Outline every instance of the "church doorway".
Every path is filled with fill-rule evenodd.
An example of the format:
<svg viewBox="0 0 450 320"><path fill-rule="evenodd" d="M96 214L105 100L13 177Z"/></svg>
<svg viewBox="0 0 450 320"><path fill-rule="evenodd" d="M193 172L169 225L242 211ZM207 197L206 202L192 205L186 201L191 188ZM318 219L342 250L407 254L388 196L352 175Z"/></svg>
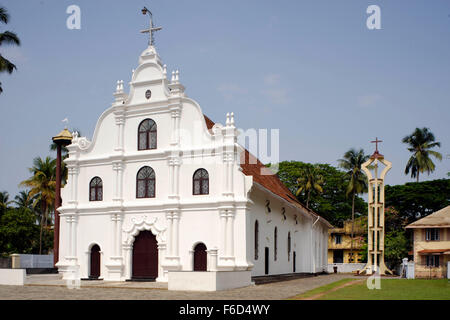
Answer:
<svg viewBox="0 0 450 320"><path fill-rule="evenodd" d="M93 245L90 252L90 273L89 278L92 279L98 279L100 276L100 247L97 245Z"/></svg>
<svg viewBox="0 0 450 320"><path fill-rule="evenodd" d="M207 271L207 251L206 253L207 248L205 244L201 243L199 243L195 246L194 251L194 271Z"/></svg>
<svg viewBox="0 0 450 320"><path fill-rule="evenodd" d="M293 251L293 271L295 274L296 270L296 253L297 252Z"/></svg>
<svg viewBox="0 0 450 320"><path fill-rule="evenodd" d="M135 238L133 245L132 272L132 279L141 280L155 280L158 275L158 254L157 241L155 236L152 232L148 231L141 231Z"/></svg>
<svg viewBox="0 0 450 320"><path fill-rule="evenodd" d="M269 248L267 247L265 247L265 274L268 275L269 273Z"/></svg>

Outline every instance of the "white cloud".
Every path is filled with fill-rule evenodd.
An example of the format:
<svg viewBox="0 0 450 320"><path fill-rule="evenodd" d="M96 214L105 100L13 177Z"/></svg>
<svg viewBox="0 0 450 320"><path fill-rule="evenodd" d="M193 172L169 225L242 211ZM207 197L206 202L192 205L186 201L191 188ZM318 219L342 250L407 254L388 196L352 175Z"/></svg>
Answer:
<svg viewBox="0 0 450 320"><path fill-rule="evenodd" d="M267 85L275 85L280 83L280 77L282 77L278 74L269 74L265 76L264 77L264 83Z"/></svg>
<svg viewBox="0 0 450 320"><path fill-rule="evenodd" d="M370 94L366 95L360 96L357 98L358 105L361 107L365 107L364 108L373 106L377 104L382 98L382 96L378 94Z"/></svg>
<svg viewBox="0 0 450 320"><path fill-rule="evenodd" d="M264 91L264 93L271 102L275 104L284 104L289 102L288 92L286 89L282 88L272 88Z"/></svg>
<svg viewBox="0 0 450 320"><path fill-rule="evenodd" d="M217 89L223 96L224 98L229 99L234 99L238 96L247 94L248 90L236 84L221 84Z"/></svg>

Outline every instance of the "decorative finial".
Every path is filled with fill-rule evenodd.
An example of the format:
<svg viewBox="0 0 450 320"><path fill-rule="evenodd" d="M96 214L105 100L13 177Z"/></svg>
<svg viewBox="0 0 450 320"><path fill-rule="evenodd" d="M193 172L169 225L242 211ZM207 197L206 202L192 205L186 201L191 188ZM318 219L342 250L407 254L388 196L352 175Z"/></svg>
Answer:
<svg viewBox="0 0 450 320"><path fill-rule="evenodd" d="M167 66L165 63L163 66L163 74L166 75L167 73Z"/></svg>
<svg viewBox="0 0 450 320"><path fill-rule="evenodd" d="M179 80L179 70L177 69L175 73L175 80L178 84Z"/></svg>
<svg viewBox="0 0 450 320"><path fill-rule="evenodd" d="M234 126L235 122L234 121L234 113L232 112L230 116L230 125L233 126Z"/></svg>
<svg viewBox="0 0 450 320"><path fill-rule="evenodd" d="M124 87L123 82L124 84L123 80L118 80L117 83L116 89L116 93L123 93Z"/></svg>
<svg viewBox="0 0 450 320"><path fill-rule="evenodd" d="M172 75L171 82L174 83L175 81L175 71L172 71Z"/></svg>
<svg viewBox="0 0 450 320"><path fill-rule="evenodd" d="M230 115L231 114L227 113L226 118L226 126L229 126L230 124Z"/></svg>
<svg viewBox="0 0 450 320"><path fill-rule="evenodd" d="M150 17L150 24L149 29L142 30L141 33L149 33L149 43L148 41L149 46L153 46L154 44L154 32L158 31L162 29L162 27L155 27L153 23L153 19L152 12L148 9L145 6L141 11L143 15L146 15L148 13Z"/></svg>

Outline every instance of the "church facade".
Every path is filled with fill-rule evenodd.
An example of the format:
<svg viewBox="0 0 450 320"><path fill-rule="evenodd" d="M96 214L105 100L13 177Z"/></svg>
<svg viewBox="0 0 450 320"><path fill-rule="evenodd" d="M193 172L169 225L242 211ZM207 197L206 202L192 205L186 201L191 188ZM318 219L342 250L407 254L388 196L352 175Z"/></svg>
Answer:
<svg viewBox="0 0 450 320"><path fill-rule="evenodd" d="M277 177L269 172L259 160L236 142L238 134L233 114L227 114L224 125L213 122L204 115L198 103L186 96L184 86L180 83L178 70L169 75L154 47L150 45L139 57L139 66L133 71L129 93L125 93L122 81L118 81L114 103L99 117L92 140L74 134L68 157L65 161L68 169L68 182L62 190L62 205L58 210L60 214L60 245L57 267L66 279L101 279L115 281L135 279L152 279L165 282L170 271L251 271L251 276L259 276L292 273L318 273L326 270L328 230L331 226L328 222L299 203Z"/></svg>

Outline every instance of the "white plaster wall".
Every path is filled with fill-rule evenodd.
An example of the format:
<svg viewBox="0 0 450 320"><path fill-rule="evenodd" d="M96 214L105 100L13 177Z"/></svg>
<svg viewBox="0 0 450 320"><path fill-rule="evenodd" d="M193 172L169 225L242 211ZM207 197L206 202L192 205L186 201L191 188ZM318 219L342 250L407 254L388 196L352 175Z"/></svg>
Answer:
<svg viewBox="0 0 450 320"><path fill-rule="evenodd" d="M179 248L179 252L183 271L193 271L193 257L191 252L197 243L204 243L208 250L220 246L220 237L219 214L216 210L207 210L203 211L190 211L182 212L180 221Z"/></svg>
<svg viewBox="0 0 450 320"><path fill-rule="evenodd" d="M269 247L269 274L281 274L293 272L293 252L296 251L296 273L307 272L311 272L311 257L309 241L310 231L308 224L310 220L307 216L303 216L294 209L289 207L282 201L273 196L256 191L252 191L251 198L254 204L250 209L251 216L249 225L247 229L249 241L252 245L248 249L250 254L249 256L254 266L252 272L252 276L260 276L265 274L265 247ZM254 260L254 226L257 219L259 223L259 255L258 260ZM274 259L274 229L276 226L278 230L277 257L276 262ZM291 235L291 250L290 257L288 260L288 244L287 239L289 231ZM270 202L271 213L266 213L265 203L268 198ZM285 209L286 220L285 221L281 212L283 205ZM295 223L294 214L297 214L297 218L298 224Z"/></svg>
<svg viewBox="0 0 450 320"><path fill-rule="evenodd" d="M243 287L251 285L251 273L247 271L236 271L234 272L169 272L169 278L168 289L176 291L213 291L224 290Z"/></svg>
<svg viewBox="0 0 450 320"><path fill-rule="evenodd" d="M100 278L106 278L105 269L105 264L107 260L112 254L113 249L111 220L110 214L106 213L89 213L79 215L77 227L79 231L77 235L77 257L79 257L80 273L81 278L88 278L90 273L90 250L95 243L100 247L101 253L101 271Z"/></svg>
<svg viewBox="0 0 450 320"><path fill-rule="evenodd" d="M4 285L13 286L19 285L23 286L25 282L26 276L26 270L24 269L0 269L0 285Z"/></svg>

